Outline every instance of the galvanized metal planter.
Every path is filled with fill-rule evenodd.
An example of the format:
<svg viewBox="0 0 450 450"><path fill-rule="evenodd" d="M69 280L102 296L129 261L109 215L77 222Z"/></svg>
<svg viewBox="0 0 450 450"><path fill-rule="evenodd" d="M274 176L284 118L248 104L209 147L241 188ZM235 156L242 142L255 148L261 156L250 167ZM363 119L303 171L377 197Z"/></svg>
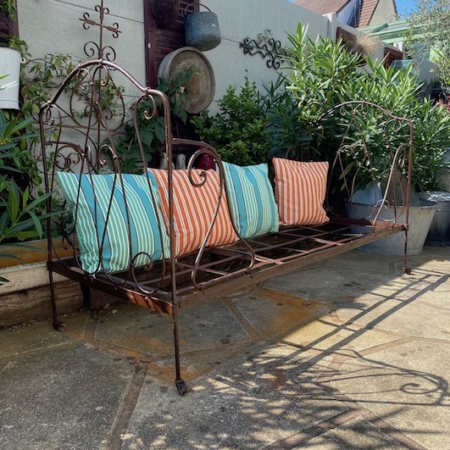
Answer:
<svg viewBox="0 0 450 450"><path fill-rule="evenodd" d="M409 208L407 250L407 255L416 255L422 253L426 238L436 211L436 204L430 202L421 206L410 206ZM391 225L405 223L406 217L406 208L399 206L384 206L376 208L374 206L356 203L347 203L348 216L352 218L374 220L379 213L377 220L384 222ZM387 255L403 255L405 251L405 241L403 237L398 235L393 235L361 247L358 249L362 251Z"/></svg>
<svg viewBox="0 0 450 450"><path fill-rule="evenodd" d="M221 34L217 15L204 6L208 11L193 12L185 17L185 33L186 45L189 46L194 47L202 51L210 50L215 48L221 43Z"/></svg>
<svg viewBox="0 0 450 450"><path fill-rule="evenodd" d="M421 198L422 199L436 203L436 212L433 219L425 242L430 245L450 245L450 192L440 191L429 191L420 194Z"/></svg>

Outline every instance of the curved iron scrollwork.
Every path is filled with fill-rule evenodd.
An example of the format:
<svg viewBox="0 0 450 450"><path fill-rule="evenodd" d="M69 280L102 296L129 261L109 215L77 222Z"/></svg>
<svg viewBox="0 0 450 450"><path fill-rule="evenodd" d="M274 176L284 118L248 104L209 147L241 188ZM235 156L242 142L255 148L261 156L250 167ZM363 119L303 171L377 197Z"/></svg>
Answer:
<svg viewBox="0 0 450 450"><path fill-rule="evenodd" d="M258 54L260 54L263 59L267 59L266 64L268 68L279 69L287 54L286 50L282 48L282 42L273 38L262 39L257 39L245 38L238 46L243 49L244 55L248 54L252 56Z"/></svg>
<svg viewBox="0 0 450 450"><path fill-rule="evenodd" d="M109 61L113 62L116 58L116 51L110 46L103 46L103 31L105 30L110 31L114 39L118 38L120 33L119 26L117 22L110 26L104 24L105 15L110 14L109 8L103 6L103 0L102 0L100 5L95 5L95 11L99 13L100 19L99 23L91 19L89 13L85 12L82 19L78 19L83 22L83 28L88 31L93 26L99 27L100 33L99 43L98 44L93 41L86 42L84 46L84 51L87 57L96 57L99 59L105 58Z"/></svg>

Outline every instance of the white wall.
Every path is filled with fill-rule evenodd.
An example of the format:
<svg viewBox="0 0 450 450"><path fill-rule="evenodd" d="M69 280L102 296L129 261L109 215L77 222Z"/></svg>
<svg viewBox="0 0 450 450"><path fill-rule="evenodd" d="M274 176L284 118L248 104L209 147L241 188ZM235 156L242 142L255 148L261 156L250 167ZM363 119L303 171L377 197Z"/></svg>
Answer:
<svg viewBox="0 0 450 450"><path fill-rule="evenodd" d="M202 0L203 4L217 14L222 37L222 43L215 49L205 52L214 69L216 81L216 100L222 97L228 86L233 85L238 87L243 85L245 74L247 70L249 79L256 82L258 86L278 77L276 71L267 67L267 61L259 55L244 55L243 49L238 46L245 38L256 39L258 35L268 29L274 39L281 41L282 45L287 45L288 41L287 35L295 33L299 22L308 25L308 33L315 39L318 35L327 36L329 32L329 26L328 19L284 0ZM210 109L214 110L213 104Z"/></svg>
<svg viewBox="0 0 450 450"><path fill-rule="evenodd" d="M294 5L285 0L204 0L203 4L217 14L222 36L222 42L218 48L204 53L213 66L216 80L216 92L215 99L221 98L229 85L242 86L246 69L250 79L259 85L277 77L275 70L267 68L266 61L259 56L244 55L239 43L246 37L255 38L266 30L270 30L272 36L286 45L287 41L287 33L295 33L298 23L308 24L309 33L314 37L318 35L329 35L329 24L327 19L310 11ZM81 58L86 58L83 47L88 40L99 42L99 27L91 26L89 30L85 30L80 20L85 13L89 13L89 19L99 21L98 11L93 10L100 0L18 0L18 10L20 37L28 43L30 52L33 58L38 58L47 53L70 53ZM109 31L104 30L104 45L111 45L117 52L116 62L129 70L139 81L144 82L145 74L143 0L104 0L104 6L109 8L110 14L105 16L105 25L111 25L117 21L121 32L118 39L114 39Z"/></svg>
<svg viewBox="0 0 450 450"><path fill-rule="evenodd" d="M381 24L395 20L396 14L395 8L393 0L381 0L375 9L370 25L376 25Z"/></svg>
<svg viewBox="0 0 450 450"><path fill-rule="evenodd" d="M287 35L295 33L299 22L308 26L308 33L313 39L319 35L335 37L336 26L344 26L337 21L335 14L325 17L314 13L284 0L202 0L203 4L217 14L221 31L222 41L218 47L204 53L212 65L215 74L216 84L215 101L223 96L228 86L232 85L239 87L243 85L246 70L251 81L255 81L258 86L277 77L276 71L267 67L267 61L259 55L245 55L239 45L246 37L255 38L266 30L270 30L270 35L284 45L288 43ZM85 13L89 13L89 19L99 21L99 14L94 9L102 0L18 0L18 12L20 37L28 42L30 52L35 59L47 53L69 53L86 59L83 48L87 41L99 42L99 27L91 26L89 30L85 30L81 21ZM118 39L114 39L109 31L104 31L104 45L111 45L117 52L116 62L126 68L142 84L145 80L145 44L144 39L143 0L104 0L104 6L109 8L110 14L105 16L105 25L111 26L117 21L121 32ZM215 108L214 101L210 108L213 112Z"/></svg>
<svg viewBox="0 0 450 450"><path fill-rule="evenodd" d="M93 9L100 4L102 0L18 0L19 36L28 43L30 52L33 58L38 58L47 53L70 53L83 59L87 58L83 50L84 44L88 41L99 42L99 27L91 26L89 30L85 30L81 21L85 13L89 13L89 19L99 22L99 13ZM110 27L117 21L121 32L118 38L114 39L109 31L104 31L104 45L110 45L117 51L116 63L127 68L139 81L145 82L144 34L143 13L143 0L104 0L104 5L109 8L110 14L105 16L104 23Z"/></svg>

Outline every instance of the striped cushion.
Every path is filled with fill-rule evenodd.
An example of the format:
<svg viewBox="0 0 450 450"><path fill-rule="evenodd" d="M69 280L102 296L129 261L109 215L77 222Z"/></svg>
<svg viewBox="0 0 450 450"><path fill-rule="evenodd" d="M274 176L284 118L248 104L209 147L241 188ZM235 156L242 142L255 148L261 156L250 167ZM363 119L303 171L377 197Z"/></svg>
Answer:
<svg viewBox="0 0 450 450"><path fill-rule="evenodd" d="M81 175L59 172L57 178L67 202L72 206L73 214L76 219L76 230L81 252L80 260L83 270L92 274L100 271L113 272L127 270L132 262L136 266L142 266L160 259L169 255L169 242L158 206L160 200L156 189L152 188L156 206L155 208L147 179L138 175L122 175L122 180L113 174L97 175ZM100 247L103 246L100 259Z"/></svg>
<svg viewBox="0 0 450 450"><path fill-rule="evenodd" d="M195 184L200 184L204 181L200 174L205 173L207 178L205 184L200 187L195 187L189 179L188 170L174 170L172 173L174 201L174 216L175 252L177 256L187 254L199 249L205 239L216 212L220 190L220 184L219 177L215 171L192 170L192 178ZM219 246L236 242L237 238L232 225L225 196L223 194L218 215L207 241L207 246ZM161 199L163 215L167 229L169 228L168 179L167 170L149 169L148 173L154 185L158 187Z"/></svg>
<svg viewBox="0 0 450 450"><path fill-rule="evenodd" d="M280 220L281 224L288 225L315 225L323 223L329 220L323 207L325 198L328 168L328 162L298 162L274 157L273 162L275 170L275 196L278 207Z"/></svg>
<svg viewBox="0 0 450 450"><path fill-rule="evenodd" d="M261 164L252 166L242 167L227 163L224 163L225 175L227 190L227 196L233 221L242 238L247 238L264 234L271 232L278 231L279 227L277 208L274 197L273 190L268 178L268 168L267 164Z"/></svg>

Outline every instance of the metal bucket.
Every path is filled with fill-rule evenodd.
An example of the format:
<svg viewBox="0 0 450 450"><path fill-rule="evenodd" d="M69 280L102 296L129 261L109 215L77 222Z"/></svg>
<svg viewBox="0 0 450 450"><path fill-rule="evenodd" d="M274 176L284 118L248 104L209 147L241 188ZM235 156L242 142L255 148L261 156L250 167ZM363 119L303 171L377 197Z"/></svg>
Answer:
<svg viewBox="0 0 450 450"><path fill-rule="evenodd" d="M428 191L420 194L420 198L429 201L435 202L437 206L435 215L431 224L425 243L431 245L450 245L450 192L438 191Z"/></svg>
<svg viewBox="0 0 450 450"><path fill-rule="evenodd" d="M185 38L187 46L194 47L202 51L210 50L218 46L221 41L221 35L217 15L205 7L208 11L195 12L190 14L185 17Z"/></svg>

